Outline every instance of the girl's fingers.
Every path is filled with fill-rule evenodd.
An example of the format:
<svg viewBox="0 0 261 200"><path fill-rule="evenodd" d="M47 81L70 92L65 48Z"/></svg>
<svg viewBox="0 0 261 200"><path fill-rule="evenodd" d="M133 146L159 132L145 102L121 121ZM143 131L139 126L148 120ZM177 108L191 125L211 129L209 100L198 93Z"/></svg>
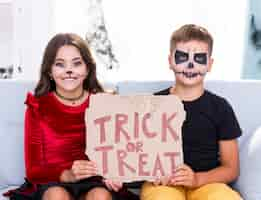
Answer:
<svg viewBox="0 0 261 200"><path fill-rule="evenodd" d="M91 168L97 168L97 167L96 163L92 161L89 161L85 160L87 161L83 160L76 160L78 161L74 161L73 166L73 167L82 168L88 167Z"/></svg>
<svg viewBox="0 0 261 200"><path fill-rule="evenodd" d="M76 174L75 176L76 180L81 180L87 178L91 177L90 176L85 174L86 175L82 175Z"/></svg>
<svg viewBox="0 0 261 200"><path fill-rule="evenodd" d="M83 160L78 160L73 162L72 168L71 170L76 180L80 180L85 178L89 178L89 177L97 175L98 171L97 170L96 163L91 161Z"/></svg>
<svg viewBox="0 0 261 200"><path fill-rule="evenodd" d="M104 179L104 182L106 186L109 190L112 190L116 192L120 190L122 187L122 183L120 182L118 182L106 179L105 181Z"/></svg>
<svg viewBox="0 0 261 200"><path fill-rule="evenodd" d="M106 186L109 190L112 190L111 183L110 185L109 180L105 179L104 182Z"/></svg>
<svg viewBox="0 0 261 200"><path fill-rule="evenodd" d="M112 190L116 192L120 189L116 186L116 185L112 183L111 186Z"/></svg>

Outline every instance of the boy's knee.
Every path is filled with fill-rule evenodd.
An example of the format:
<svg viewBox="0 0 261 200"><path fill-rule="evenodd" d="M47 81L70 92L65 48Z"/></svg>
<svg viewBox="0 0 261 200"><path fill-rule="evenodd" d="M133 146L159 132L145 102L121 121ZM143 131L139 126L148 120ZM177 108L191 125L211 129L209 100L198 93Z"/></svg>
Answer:
<svg viewBox="0 0 261 200"><path fill-rule="evenodd" d="M172 199L179 200L185 200L185 192L183 188L182 187L178 187L162 186L155 186L151 183L145 183L142 187L140 196L141 200L163 200L161 199L168 200L174 200Z"/></svg>
<svg viewBox="0 0 261 200"><path fill-rule="evenodd" d="M222 199L231 200L240 200L242 199L238 193L231 188L225 184L219 183L214 183L212 184L208 184L197 189L189 192L188 193L189 200L218 200Z"/></svg>

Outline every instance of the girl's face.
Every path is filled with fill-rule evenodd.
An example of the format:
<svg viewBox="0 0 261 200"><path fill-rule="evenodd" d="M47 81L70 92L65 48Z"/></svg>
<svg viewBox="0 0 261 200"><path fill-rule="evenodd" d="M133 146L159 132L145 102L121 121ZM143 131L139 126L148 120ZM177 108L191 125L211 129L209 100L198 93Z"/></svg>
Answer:
<svg viewBox="0 0 261 200"><path fill-rule="evenodd" d="M84 61L81 55L79 50L75 47L71 45L64 45L58 49L54 62L51 68L51 76L55 82L57 92L68 97L74 97L82 93L83 87L83 83L88 73L87 66Z"/></svg>

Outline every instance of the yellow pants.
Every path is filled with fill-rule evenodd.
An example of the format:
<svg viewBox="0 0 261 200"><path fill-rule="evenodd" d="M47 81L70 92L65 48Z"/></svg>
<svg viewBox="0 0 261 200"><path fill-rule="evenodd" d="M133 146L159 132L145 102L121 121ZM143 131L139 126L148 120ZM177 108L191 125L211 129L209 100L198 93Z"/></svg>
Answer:
<svg viewBox="0 0 261 200"><path fill-rule="evenodd" d="M225 184L220 183L216 183L208 184L198 188L194 189L188 189L184 187L183 187L161 186L163 185L157 186L153 185L152 183L147 182L143 184L141 191L141 200L242 200L242 199L238 193Z"/></svg>

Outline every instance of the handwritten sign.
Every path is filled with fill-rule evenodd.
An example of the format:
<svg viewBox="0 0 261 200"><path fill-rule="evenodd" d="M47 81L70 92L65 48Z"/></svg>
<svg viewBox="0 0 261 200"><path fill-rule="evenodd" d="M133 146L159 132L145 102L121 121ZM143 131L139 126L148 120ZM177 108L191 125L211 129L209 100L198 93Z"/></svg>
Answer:
<svg viewBox="0 0 261 200"><path fill-rule="evenodd" d="M183 105L179 98L173 95L164 96L142 95L127 96L104 94L91 95L90 106L86 112L85 118L86 122L86 153L89 158L97 163L99 169L99 173L106 178L127 182L137 180L155 180L155 177L170 175L178 164L183 163L183 158L181 129L185 116Z"/></svg>

